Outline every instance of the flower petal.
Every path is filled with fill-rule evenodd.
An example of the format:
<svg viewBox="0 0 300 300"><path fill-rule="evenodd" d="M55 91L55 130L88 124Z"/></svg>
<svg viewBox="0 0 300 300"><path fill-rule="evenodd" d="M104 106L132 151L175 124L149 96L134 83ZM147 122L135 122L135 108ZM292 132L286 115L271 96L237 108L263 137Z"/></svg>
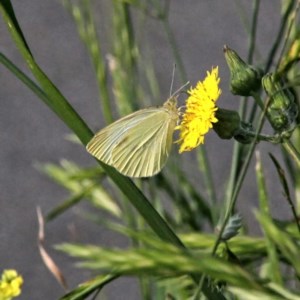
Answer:
<svg viewBox="0 0 300 300"><path fill-rule="evenodd" d="M180 132L180 136L178 142L180 145L179 153L192 150L200 144L204 144L204 136L212 127L212 123L216 123L218 121L214 114L217 109L215 104L221 93L219 86L220 79L218 76L218 66L210 72L208 70L206 78L202 82L200 80L196 86L188 91L189 96L186 102L186 109L181 122L177 127Z"/></svg>

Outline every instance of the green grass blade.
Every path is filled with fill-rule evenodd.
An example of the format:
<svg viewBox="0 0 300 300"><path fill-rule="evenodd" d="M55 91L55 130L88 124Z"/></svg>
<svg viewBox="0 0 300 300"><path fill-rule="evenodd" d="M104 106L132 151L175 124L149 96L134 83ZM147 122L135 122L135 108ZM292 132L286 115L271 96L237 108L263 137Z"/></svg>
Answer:
<svg viewBox="0 0 300 300"><path fill-rule="evenodd" d="M299 259L300 255L300 250L297 242L293 240L292 236L280 228L273 222L269 216L260 213L256 213L256 216L263 228L264 232L268 238L275 244L281 252L282 256L286 259L295 270L298 277L300 276L300 263Z"/></svg>
<svg viewBox="0 0 300 300"><path fill-rule="evenodd" d="M99 94L101 98L101 105L103 113L104 118L107 123L111 123L113 120L110 97L108 87L108 77L105 58L102 52L102 46L99 39L98 39L95 22L92 12L92 9L90 1L79 2L80 4L73 3L73 1L69 0L63 0L63 4L65 8L69 11L72 16L77 27L77 30L81 39L86 47L90 57L96 76Z"/></svg>
<svg viewBox="0 0 300 300"><path fill-rule="evenodd" d="M49 212L46 216L46 220L47 222L51 221L57 217L62 214L70 208L77 204L87 196L88 196L93 188L93 186L90 187L85 189L81 192L81 193L73 195L62 203L57 206Z"/></svg>
<svg viewBox="0 0 300 300"><path fill-rule="evenodd" d="M116 275L100 275L102 276L98 276L91 280L87 282L80 284L77 288L73 290L69 293L63 296L60 300L81 300L85 299L93 293L98 290L98 291L102 289L105 285L109 283L119 277Z"/></svg>
<svg viewBox="0 0 300 300"><path fill-rule="evenodd" d="M162 244L162 242L158 241L154 248L141 249L143 248L126 250L122 249L107 249L100 247L87 245L63 244L56 247L56 248L82 260L81 266L97 270L102 269L119 274L130 274L139 275L144 274L158 276L179 276L189 273L199 274L203 272L208 275L217 280L223 280L230 285L237 286L257 290L264 290L259 279L257 279L239 266L221 259L213 257L209 254L199 254L196 258L171 245Z"/></svg>
<svg viewBox="0 0 300 300"><path fill-rule="evenodd" d="M271 154L269 154L276 168L280 181L284 191L284 194L290 208L291 208L294 218L295 222L298 227L298 231L300 232L300 226L298 218L297 213L295 206L291 197L291 194L289 188L287 179L285 173L283 169L280 165L276 158Z"/></svg>
<svg viewBox="0 0 300 300"><path fill-rule="evenodd" d="M258 187L260 207L260 211L264 214L269 215L270 211L267 192L264 174L259 152L256 152L256 160L257 158L256 167L256 174ZM272 241L267 236L266 239L267 248L269 261L268 277L276 283L281 284L283 283L282 277L281 275L279 261L276 247Z"/></svg>

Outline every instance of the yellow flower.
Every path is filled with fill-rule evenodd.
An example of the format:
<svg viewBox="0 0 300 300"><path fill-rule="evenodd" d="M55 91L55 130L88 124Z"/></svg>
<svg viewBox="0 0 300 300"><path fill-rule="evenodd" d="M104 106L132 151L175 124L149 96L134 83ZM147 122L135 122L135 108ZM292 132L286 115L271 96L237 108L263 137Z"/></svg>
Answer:
<svg viewBox="0 0 300 300"><path fill-rule="evenodd" d="M9 300L15 297L20 295L21 291L21 287L23 283L23 278L14 270L4 270L0 281L0 300Z"/></svg>
<svg viewBox="0 0 300 300"><path fill-rule="evenodd" d="M212 124L218 121L214 114L217 109L215 103L222 92L219 88L220 79L218 76L218 67L214 67L211 72L208 71L206 77L203 82L198 82L195 88L190 89L188 92L189 96L186 102L186 109L181 122L176 129L180 130L179 138L178 142L180 145L179 153L192 150L200 144L204 144L204 135L212 128Z"/></svg>

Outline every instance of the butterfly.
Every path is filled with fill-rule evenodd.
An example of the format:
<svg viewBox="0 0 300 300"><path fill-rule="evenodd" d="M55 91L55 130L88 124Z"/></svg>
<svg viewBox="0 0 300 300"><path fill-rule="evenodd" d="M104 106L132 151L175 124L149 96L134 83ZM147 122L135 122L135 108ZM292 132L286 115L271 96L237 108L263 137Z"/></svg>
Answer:
<svg viewBox="0 0 300 300"><path fill-rule="evenodd" d="M149 177L154 175L161 171L167 160L170 153L173 141L173 134L179 119L179 110L177 107L177 96L172 96L160 107L152 107L139 110L128 115L116 121L99 131L91 140L87 145L87 151L92 155L101 161L113 167L119 172L125 176L137 178L144 177Z"/></svg>

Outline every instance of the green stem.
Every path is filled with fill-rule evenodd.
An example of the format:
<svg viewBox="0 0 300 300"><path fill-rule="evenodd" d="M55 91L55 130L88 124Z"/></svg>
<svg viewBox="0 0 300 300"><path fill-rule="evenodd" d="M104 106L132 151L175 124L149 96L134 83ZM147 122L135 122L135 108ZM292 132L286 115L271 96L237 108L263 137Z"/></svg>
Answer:
<svg viewBox="0 0 300 300"><path fill-rule="evenodd" d="M249 49L248 56L248 60L247 60L249 64L252 64L253 60L254 53L255 47L256 35L257 27L258 11L259 13L260 0L255 0L253 10L251 30L249 42Z"/></svg>
<svg viewBox="0 0 300 300"><path fill-rule="evenodd" d="M237 180L229 206L226 211L223 223L222 224L216 241L213 248L212 253L214 256L221 241L221 238L223 234L225 228L234 208L241 188L249 166L252 157L255 149L257 140L260 132L263 126L265 118L265 111L263 111L261 115L258 128L256 134L252 143L251 144L246 157L240 173L237 179Z"/></svg>
<svg viewBox="0 0 300 300"><path fill-rule="evenodd" d="M300 5L300 1L298 0L295 8L292 15L291 16L290 24L289 24L285 39L284 38L284 43L281 49L281 51L278 60L275 70L276 71L277 71L281 63L283 56L285 50L287 45L292 28L296 19L297 13L299 9Z"/></svg>
<svg viewBox="0 0 300 300"><path fill-rule="evenodd" d="M136 82L138 81L137 70L137 46L135 40L134 31L132 27L131 6L130 4L123 1L111 0L113 12L112 21L113 27L112 52L112 56L110 56L109 62L111 76L117 111L121 115L126 115L139 108L138 98L138 91Z"/></svg>
<svg viewBox="0 0 300 300"><path fill-rule="evenodd" d="M215 191L214 183L207 155L206 148L204 147L199 147L197 153L197 158L199 162L199 167L202 171L203 175L204 175L205 185L207 188L208 198L208 202L211 203L212 213L212 220L214 225L216 225L217 219L217 212L215 208L217 204L217 197Z"/></svg>
<svg viewBox="0 0 300 300"><path fill-rule="evenodd" d="M98 89L100 95L102 100L101 103L104 118L107 124L113 122L113 116L111 107L111 103L108 89L107 74L105 60L102 54L101 45L97 35L95 24L92 13L92 9L89 2L87 9L86 32L87 38L86 45L88 50L94 67L97 81Z"/></svg>
<svg viewBox="0 0 300 300"><path fill-rule="evenodd" d="M260 4L260 0L256 0L254 3L253 14L252 19L251 32L249 44L248 61L249 65L253 63L253 59L255 47L256 35L258 21L258 16ZM255 116L257 108L257 103L253 103L249 119L251 124ZM243 114L242 119L245 119L245 115L244 116Z"/></svg>
<svg viewBox="0 0 300 300"><path fill-rule="evenodd" d="M298 151L290 140L286 140L283 144L283 146L288 153L292 156L296 163L297 163L298 167L300 167L300 155L299 151Z"/></svg>
<svg viewBox="0 0 300 300"><path fill-rule="evenodd" d="M226 190L225 204L224 207L229 207L230 200L232 197L234 187L237 175L238 175L238 171L240 164L240 157L242 148L241 144L236 141L234 143L233 150L231 167L230 171L229 178ZM222 222L224 219L223 215L219 222Z"/></svg>
<svg viewBox="0 0 300 300"><path fill-rule="evenodd" d="M227 207L226 213L222 221L221 229L218 237L213 249L212 254L214 255L220 242L222 234L229 219L232 211L236 203L238 194L244 178L254 150L255 149L255 145L254 141L252 144L253 150L250 149L247 156L246 161L241 171L239 167L241 163L242 153L242 149L239 143L235 142L234 145L231 168L229 177L229 181L227 187L226 198L226 202L225 207ZM248 63L252 63L255 47L256 34L257 26L257 21L259 9L260 0L256 0L254 3L250 36L249 42ZM239 112L244 120L246 113L246 99L242 98L240 103ZM203 274L201 278L196 292L193 299L198 300L199 292L202 288L203 282L204 284L205 274ZM237 176L239 181L235 184Z"/></svg>
<svg viewBox="0 0 300 300"><path fill-rule="evenodd" d="M220 244L223 233L225 228L234 208L241 188L249 166L252 157L261 131L265 121L266 110L268 106L269 99L260 116L256 133L248 151L246 156L245 161L241 169L241 171L237 179L235 187L228 207L225 214L224 220L222 224L216 241L211 254L215 255L217 249L219 244Z"/></svg>
<svg viewBox="0 0 300 300"><path fill-rule="evenodd" d="M235 142L234 144L233 155L228 185L227 188L226 202L230 201L233 191L234 183L239 173L239 167L241 163L242 155L242 147L239 143ZM256 37L257 27L257 22L259 10L260 0L256 0L254 3L253 10L251 26L249 42L248 61L249 65L252 63L254 54ZM246 113L246 99L245 97L241 99L239 110L242 119L245 119Z"/></svg>
<svg viewBox="0 0 300 300"><path fill-rule="evenodd" d="M175 58L176 66L178 67L180 76L181 76L181 81L184 83L188 81L187 78L188 78L180 55L178 49L175 38L171 29L167 18L164 18L162 22L163 22L164 27L169 43L170 43L174 58Z"/></svg>
<svg viewBox="0 0 300 300"><path fill-rule="evenodd" d="M175 58L176 66L178 66L180 76L183 83L187 82L187 75L180 55L178 49L175 38L169 25L168 18L167 19L168 13L163 13L165 14L160 14L163 16L162 20L167 37L168 40L172 50L174 58ZM214 190L214 186L212 176L211 168L208 162L208 160L204 144L202 147L200 147L198 152L199 154L198 158L201 158L202 163L203 161L202 168L202 172L205 178L207 190L208 190L211 198L214 202L215 203L217 202L217 198Z"/></svg>
<svg viewBox="0 0 300 300"><path fill-rule="evenodd" d="M264 141L269 142L274 144L278 144L282 142L282 138L279 136L275 135L259 134L257 135L257 132L246 130L242 128L240 128L239 131L239 133L245 136L251 137L255 138L257 136L257 142L262 141Z"/></svg>
<svg viewBox="0 0 300 300"><path fill-rule="evenodd" d="M282 38L283 37L287 22L291 12L292 12L293 8L295 4L295 0L291 0L289 4L282 19L281 18L281 22L279 30L277 36L273 45L268 56L268 59L265 68L264 73L267 73L272 65L274 57L280 45Z"/></svg>
<svg viewBox="0 0 300 300"><path fill-rule="evenodd" d="M104 57L102 53L100 40L98 39L95 24L93 17L92 12L90 1L81 1L79 5L75 4L70 0L63 0L63 4L65 8L69 11L72 16L77 28L78 33L86 48L90 56L91 61L96 75L97 82L99 95L101 99L101 105L104 118L107 124L113 122L113 117L111 108L110 103L111 103L108 89L107 78L107 73L105 65L105 61Z"/></svg>
<svg viewBox="0 0 300 300"><path fill-rule="evenodd" d="M264 104L261 98L258 93L252 92L251 91L251 96L255 99L256 103L261 109L262 110L264 110Z"/></svg>

